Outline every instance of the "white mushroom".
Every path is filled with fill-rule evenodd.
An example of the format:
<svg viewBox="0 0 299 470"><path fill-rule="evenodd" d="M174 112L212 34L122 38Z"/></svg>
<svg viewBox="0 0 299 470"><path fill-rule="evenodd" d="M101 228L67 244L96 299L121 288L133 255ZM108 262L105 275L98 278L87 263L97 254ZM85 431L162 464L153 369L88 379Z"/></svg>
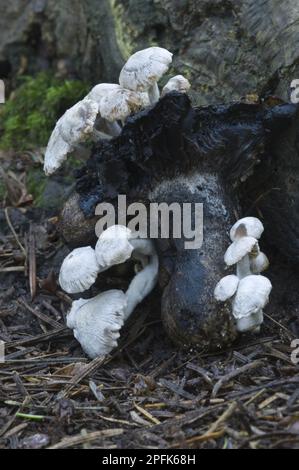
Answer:
<svg viewBox="0 0 299 470"><path fill-rule="evenodd" d="M158 258L153 243L149 240L134 238L130 230L123 226L113 226L103 232L98 242L97 255L101 271L111 266L125 261L131 257L133 250L142 263L142 270L135 275L125 295L122 291L109 291L101 294L92 299L75 301L67 318L67 325L74 330L74 334L84 350L91 357L107 354L116 346L120 328L141 301L149 294L156 284L158 275Z"/></svg>
<svg viewBox="0 0 299 470"><path fill-rule="evenodd" d="M96 258L95 251L92 247L88 246L75 249L65 258L60 269L59 279L60 287L68 293L78 293L89 289L94 284L100 269L99 265Z"/></svg>
<svg viewBox="0 0 299 470"><path fill-rule="evenodd" d="M98 106L99 107L101 100L105 97L110 93L117 90L121 89L121 87L119 84L105 83L100 83L92 88L92 89L87 95L84 99L88 99L96 102Z"/></svg>
<svg viewBox="0 0 299 470"><path fill-rule="evenodd" d="M254 238L259 240L264 230L263 224L258 218L254 217L246 217L237 221L232 227L230 231L230 237L232 241L235 241L242 236L246 235ZM241 233L240 232L240 226L242 226Z"/></svg>
<svg viewBox="0 0 299 470"><path fill-rule="evenodd" d="M118 84L104 83L100 83L92 88L92 89L85 98L92 100L96 102L98 106L98 111L100 114L100 106L101 100L107 97L110 93L115 92L122 89L120 85ZM121 132L121 128L117 122L110 122L109 120L105 123L110 135L113 136L118 136Z"/></svg>
<svg viewBox="0 0 299 470"><path fill-rule="evenodd" d="M150 102L154 103L158 101L160 94L157 83L162 76L166 73L172 61L172 53L163 48L157 47L151 47L137 52L130 57L122 69L119 78L119 82L122 87L135 91L141 92L148 91Z"/></svg>
<svg viewBox="0 0 299 470"><path fill-rule="evenodd" d="M177 91L183 93L187 93L189 90L191 86L190 82L183 76L181 75L176 75L169 80L163 88L162 91L161 96L163 96L168 93L172 91Z"/></svg>
<svg viewBox="0 0 299 470"><path fill-rule="evenodd" d="M66 159L68 154L73 151L76 145L87 138L92 133L98 110L97 104L94 101L85 99L79 102L69 109L65 113L57 122L53 132L50 137L45 154L44 166L44 170L47 175L54 173Z"/></svg>
<svg viewBox="0 0 299 470"><path fill-rule="evenodd" d="M244 236L241 238L239 238L230 245L226 252L224 256L224 260L227 266L231 266L237 263L237 275L239 279L248 275L251 274L250 265L249 254L257 252L259 250L257 241L254 237L250 236Z"/></svg>
<svg viewBox="0 0 299 470"><path fill-rule="evenodd" d="M93 298L89 299L80 299L73 302L72 307L67 317L67 326L74 330L74 335L88 356L92 358L108 354L113 348L117 346L117 341L120 335L119 331L123 325L125 312L127 301L126 295L120 290L110 290L100 294Z"/></svg>
<svg viewBox="0 0 299 470"><path fill-rule="evenodd" d="M235 275L228 275L221 279L217 284L214 291L214 296L217 301L221 301L223 302L227 300L233 296L236 293L239 282L239 278Z"/></svg>
<svg viewBox="0 0 299 470"><path fill-rule="evenodd" d="M102 117L110 122L114 122L120 120L124 122L127 117L134 112L138 111L142 108L143 104L143 99L141 94L128 90L121 88L112 91L102 98L99 105L99 111Z"/></svg>
<svg viewBox="0 0 299 470"><path fill-rule="evenodd" d="M116 120L123 120L132 113L137 111L141 108L145 108L150 104L148 94L146 93L136 93L131 90L124 89L118 84L101 83L95 86L88 94L85 99L90 99L94 101L98 104L98 110L101 115L106 121L106 126L109 130L109 133L113 136L119 135L121 131L121 127L117 124Z"/></svg>
<svg viewBox="0 0 299 470"><path fill-rule="evenodd" d="M261 275L250 275L240 280L237 292L233 301L233 315L237 321L237 327L238 331L247 331L253 329L261 324L263 320L263 309L268 302L270 293L272 288L271 282L265 277Z"/></svg>
<svg viewBox="0 0 299 470"><path fill-rule="evenodd" d="M269 263L268 259L264 253L260 252L258 241L264 229L262 224L257 218L251 217L246 217L236 222L230 232L231 244L224 255L224 259L227 266L237 265L236 275L228 275L219 281L214 291L214 298L218 301L225 301L232 298L233 316L237 319L236 329L241 332L251 330L257 333L263 320L263 314L262 309L267 302L271 289L271 283L267 278L257 275L268 267Z"/></svg>

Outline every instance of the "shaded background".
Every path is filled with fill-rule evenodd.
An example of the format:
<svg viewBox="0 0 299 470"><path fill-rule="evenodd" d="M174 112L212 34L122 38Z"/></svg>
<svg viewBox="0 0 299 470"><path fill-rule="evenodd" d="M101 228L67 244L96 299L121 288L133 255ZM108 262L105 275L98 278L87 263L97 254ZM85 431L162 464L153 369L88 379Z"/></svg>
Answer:
<svg viewBox="0 0 299 470"><path fill-rule="evenodd" d="M153 45L164 46L174 52L174 69L189 78L196 93L196 101L201 104L237 99L247 93L256 93L274 92L284 98L291 78L299 76L298 64L299 48L299 3L295 0L241 0L237 2L226 0L62 0L12 0L8 2L0 1L0 77L14 80L16 76L50 69L61 76L80 78L93 84L103 81L117 81L120 69L125 59L136 50Z"/></svg>

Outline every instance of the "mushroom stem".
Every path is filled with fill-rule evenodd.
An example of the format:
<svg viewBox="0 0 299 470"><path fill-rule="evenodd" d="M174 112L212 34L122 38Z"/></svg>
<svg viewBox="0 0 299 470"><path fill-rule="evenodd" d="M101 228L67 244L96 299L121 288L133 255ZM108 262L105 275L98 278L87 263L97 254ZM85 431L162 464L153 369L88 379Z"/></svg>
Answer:
<svg viewBox="0 0 299 470"><path fill-rule="evenodd" d="M148 91L149 99L151 104L154 104L159 100L160 96L160 92L158 87L157 82L153 82L155 83L150 87Z"/></svg>
<svg viewBox="0 0 299 470"><path fill-rule="evenodd" d="M248 316L242 317L244 318L237 319L236 326L237 330L240 332L245 332L250 331L258 333L260 330L260 326L263 322L263 310L261 309L255 313Z"/></svg>
<svg viewBox="0 0 299 470"><path fill-rule="evenodd" d="M245 255L237 264L236 269L238 278L241 279L251 274L250 263L249 255Z"/></svg>
<svg viewBox="0 0 299 470"><path fill-rule="evenodd" d="M92 132L92 138L94 142L97 142L102 139L107 140L108 138L108 140L112 138L112 136L105 133L101 131L99 131L94 128Z"/></svg>
<svg viewBox="0 0 299 470"><path fill-rule="evenodd" d="M115 121L113 122L105 121L107 122L107 126L110 134L114 137L119 136L122 130L121 126Z"/></svg>
<svg viewBox="0 0 299 470"><path fill-rule="evenodd" d="M139 303L151 292L157 282L159 265L158 257L152 243L148 240L130 240L135 249L137 255L148 256L148 263L132 280L126 293L127 300L127 304L125 312L124 319L126 321Z"/></svg>

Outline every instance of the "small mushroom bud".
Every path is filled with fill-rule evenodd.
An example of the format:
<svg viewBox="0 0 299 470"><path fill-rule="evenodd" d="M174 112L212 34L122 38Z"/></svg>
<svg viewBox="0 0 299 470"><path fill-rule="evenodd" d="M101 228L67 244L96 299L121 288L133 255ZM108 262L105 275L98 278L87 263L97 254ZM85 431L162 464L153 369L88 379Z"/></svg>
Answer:
<svg viewBox="0 0 299 470"><path fill-rule="evenodd" d="M268 258L263 252L259 252L256 256L254 255L250 255L250 268L252 273L255 274L259 274L269 268L269 262Z"/></svg>
<svg viewBox="0 0 299 470"><path fill-rule="evenodd" d="M163 96L168 93L172 91L177 91L183 93L187 93L191 87L190 83L184 76L180 75L176 75L169 80L162 90L161 96Z"/></svg>

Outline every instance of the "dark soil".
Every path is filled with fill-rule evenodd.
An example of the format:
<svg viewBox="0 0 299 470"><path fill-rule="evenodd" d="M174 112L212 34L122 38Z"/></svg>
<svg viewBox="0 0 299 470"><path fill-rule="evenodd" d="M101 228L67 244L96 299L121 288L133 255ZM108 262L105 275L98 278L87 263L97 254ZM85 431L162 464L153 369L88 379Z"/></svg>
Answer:
<svg viewBox="0 0 299 470"><path fill-rule="evenodd" d="M40 210L32 204L25 185L23 200L19 201L10 187L3 200L0 215L0 339L5 342L6 361L0 364L0 448L159 448L299 448L299 367L291 361L292 340L299 337L299 305L298 274L273 252L271 257L271 268L268 274L273 284L273 294L266 310L265 322L259 335L243 335L231 349L210 354L198 345L198 349L181 350L166 337L159 316L159 294L158 290L138 308L123 335L119 347L111 357L89 360L65 325L65 318L71 299L59 289L56 282L61 262L69 250L58 237L57 228L58 209ZM93 290L122 287L123 282L116 272L108 272ZM15 182L12 186L18 193L21 171L14 168ZM7 163L4 167L7 176L10 168Z"/></svg>

